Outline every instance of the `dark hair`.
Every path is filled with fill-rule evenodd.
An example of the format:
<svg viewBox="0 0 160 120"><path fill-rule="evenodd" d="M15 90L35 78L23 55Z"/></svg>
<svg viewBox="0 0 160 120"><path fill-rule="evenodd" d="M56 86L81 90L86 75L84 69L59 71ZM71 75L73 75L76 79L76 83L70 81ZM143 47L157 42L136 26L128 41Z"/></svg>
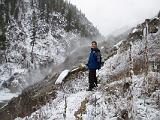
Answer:
<svg viewBox="0 0 160 120"><path fill-rule="evenodd" d="M94 42L97 46L97 42L96 41L92 41L93 44Z"/></svg>

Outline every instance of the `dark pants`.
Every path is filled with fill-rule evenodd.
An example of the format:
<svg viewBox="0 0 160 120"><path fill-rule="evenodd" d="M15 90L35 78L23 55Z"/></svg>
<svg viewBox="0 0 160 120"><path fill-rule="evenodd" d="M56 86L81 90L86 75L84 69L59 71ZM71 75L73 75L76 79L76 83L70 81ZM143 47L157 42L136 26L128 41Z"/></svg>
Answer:
<svg viewBox="0 0 160 120"><path fill-rule="evenodd" d="M97 87L97 83L96 70L89 70L89 90L91 90L95 87Z"/></svg>

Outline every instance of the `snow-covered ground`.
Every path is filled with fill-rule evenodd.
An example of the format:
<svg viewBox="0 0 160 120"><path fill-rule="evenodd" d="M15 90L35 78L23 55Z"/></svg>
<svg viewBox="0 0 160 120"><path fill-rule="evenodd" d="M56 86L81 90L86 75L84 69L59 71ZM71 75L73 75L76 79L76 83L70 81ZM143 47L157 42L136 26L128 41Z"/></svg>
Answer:
<svg viewBox="0 0 160 120"><path fill-rule="evenodd" d="M31 115L30 117L26 117L22 119L20 118L16 118L16 120L27 120L25 119L32 120L40 119L45 120L70 120L74 120L82 118L84 120L94 120L92 119L101 120L117 120L117 117L121 117L119 111L126 109L127 111L130 106L132 109L132 111L130 111L129 115L134 117L134 120L148 120L146 119L153 120L159 120L160 118L160 112L157 108L157 106L153 103L155 102L153 98L145 99L141 98L141 85L145 76L141 75L139 76L133 76L133 77L132 81L135 86L131 86L132 90L131 93L133 97L130 101L130 94L128 93L127 92L125 96L122 96L119 90L115 88L109 90L115 92L115 94L112 93L108 91L101 89L101 85L99 83L99 87L98 90L95 90L91 92L90 91L86 91L86 86L88 85L83 85L85 80L85 84L87 84L87 77L84 78L86 79L77 80L70 83L70 87L65 88L66 91L57 91L57 98L51 101L46 105L42 107ZM105 84L105 86L116 86L119 84L123 84L125 80L120 80L109 84ZM158 93L152 93L156 95ZM71 91L73 92L68 92Z"/></svg>

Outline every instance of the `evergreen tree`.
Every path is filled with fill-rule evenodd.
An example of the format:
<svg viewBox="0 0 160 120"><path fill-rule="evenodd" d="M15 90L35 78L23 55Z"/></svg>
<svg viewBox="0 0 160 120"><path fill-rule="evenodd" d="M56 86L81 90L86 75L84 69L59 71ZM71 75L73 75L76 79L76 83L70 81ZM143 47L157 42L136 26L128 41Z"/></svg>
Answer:
<svg viewBox="0 0 160 120"><path fill-rule="evenodd" d="M67 24L65 28L66 31L68 32L72 30L71 21L72 23L72 18L73 14L71 9L69 7L68 12L66 16Z"/></svg>
<svg viewBox="0 0 160 120"><path fill-rule="evenodd" d="M32 48L31 53L31 61L33 64L34 58L33 53L34 47L36 40L36 36L37 32L36 34L37 30L37 19L35 11L33 11L32 18L32 33L31 40L32 38L31 44Z"/></svg>
<svg viewBox="0 0 160 120"><path fill-rule="evenodd" d="M7 42L5 33L6 31L5 25L7 24L5 24L6 20L5 22L5 17L6 17L4 13L5 13L5 8L4 4L1 4L0 7L1 7L0 14L0 50L5 50L6 48Z"/></svg>

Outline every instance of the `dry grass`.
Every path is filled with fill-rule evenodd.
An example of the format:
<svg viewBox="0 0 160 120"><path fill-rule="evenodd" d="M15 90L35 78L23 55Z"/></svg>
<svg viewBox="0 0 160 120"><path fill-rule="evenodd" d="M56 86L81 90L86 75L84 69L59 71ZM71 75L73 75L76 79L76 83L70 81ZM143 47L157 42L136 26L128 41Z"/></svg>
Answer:
<svg viewBox="0 0 160 120"><path fill-rule="evenodd" d="M76 118L76 120L82 120L82 115L86 110L86 104L88 103L88 99L86 97L85 100L81 102L81 105L79 109L77 109L79 110L75 112L74 115Z"/></svg>

